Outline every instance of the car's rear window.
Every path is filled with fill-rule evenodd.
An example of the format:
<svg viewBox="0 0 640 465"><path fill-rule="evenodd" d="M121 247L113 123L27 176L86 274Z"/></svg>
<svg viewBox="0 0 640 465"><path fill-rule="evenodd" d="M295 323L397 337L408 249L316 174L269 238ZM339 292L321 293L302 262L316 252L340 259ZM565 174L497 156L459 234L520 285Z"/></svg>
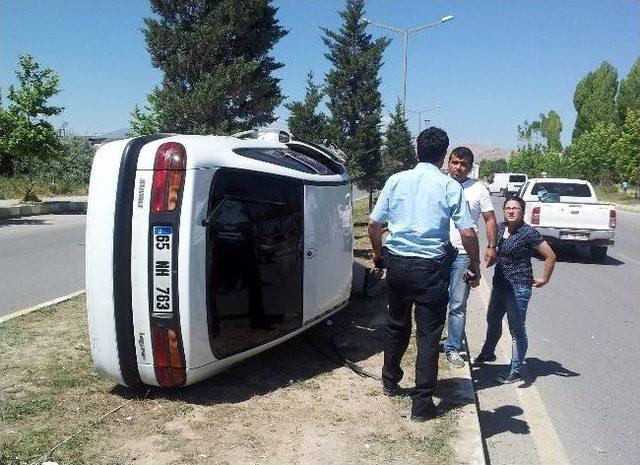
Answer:
<svg viewBox="0 0 640 465"><path fill-rule="evenodd" d="M525 175L510 175L509 178L509 182L524 182L527 180Z"/></svg>
<svg viewBox="0 0 640 465"><path fill-rule="evenodd" d="M544 191L557 194L561 196L582 197L591 197L591 192L587 184L579 183L565 183L543 182L539 182L534 185L531 192L532 195L538 195Z"/></svg>
<svg viewBox="0 0 640 465"><path fill-rule="evenodd" d="M304 153L299 150L268 148L241 148L233 150L235 153L250 158L281 166L303 172L312 174L329 175L340 173L339 169L337 164L329 160L320 160L309 153Z"/></svg>

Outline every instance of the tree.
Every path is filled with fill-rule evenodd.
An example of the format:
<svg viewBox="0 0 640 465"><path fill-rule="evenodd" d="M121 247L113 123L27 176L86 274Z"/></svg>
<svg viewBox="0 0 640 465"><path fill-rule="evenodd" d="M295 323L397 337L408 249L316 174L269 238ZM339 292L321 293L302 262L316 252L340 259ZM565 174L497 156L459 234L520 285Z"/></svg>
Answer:
<svg viewBox="0 0 640 465"><path fill-rule="evenodd" d="M54 194L66 194L78 190L82 190L88 185L93 157L95 153L95 149L86 138L71 134L60 137L61 148L59 156L55 158L46 160L38 160L33 166L34 170L37 174L35 179L45 182L52 186ZM23 169L22 164L19 164L18 170Z"/></svg>
<svg viewBox="0 0 640 465"><path fill-rule="evenodd" d="M307 80L305 97L303 101L297 101L284 105L291 113L287 121L289 128L293 135L299 139L305 140L316 143L322 143L325 137L327 121L325 115L318 113L317 108L323 97L320 87L313 82L313 73L310 71L307 75Z"/></svg>
<svg viewBox="0 0 640 465"><path fill-rule="evenodd" d="M480 161L479 166L479 177L485 179L489 179L493 174L508 171L508 162L503 158L493 160L485 159Z"/></svg>
<svg viewBox="0 0 640 465"><path fill-rule="evenodd" d="M254 128L274 121L273 111L283 100L278 80L272 73L283 66L268 54L272 48L286 33L275 17L276 9L266 0L151 0L151 9L159 18L145 18L144 34L152 64L164 73L162 84L154 89L148 97L149 113L142 112L139 108L132 111L132 126L137 130L146 131L150 129L191 134L227 133Z"/></svg>
<svg viewBox="0 0 640 465"><path fill-rule="evenodd" d="M385 179L397 172L415 167L417 161L415 149L412 142L412 137L403 112L402 105L398 99L394 113L390 114L391 119L386 132L386 150L384 150L382 159Z"/></svg>
<svg viewBox="0 0 640 465"><path fill-rule="evenodd" d="M624 121L628 113L628 109L636 110L640 110L640 58L638 58L625 78L620 83L617 104L618 114L621 121Z"/></svg>
<svg viewBox="0 0 640 465"><path fill-rule="evenodd" d="M562 152L562 145L560 141L560 134L562 130L562 125L560 117L555 111L551 110L547 115L540 113L540 120L539 129L542 136L546 141L547 149L559 152Z"/></svg>
<svg viewBox="0 0 640 465"><path fill-rule="evenodd" d="M615 169L616 158L613 149L614 144L620 137L620 130L616 124L600 122L590 131L582 133L567 150L566 159L567 170L572 176L587 179L594 182L609 184L618 180L618 176Z"/></svg>
<svg viewBox="0 0 640 465"><path fill-rule="evenodd" d="M612 153L616 156L615 165L617 174L620 180L630 181L637 186L640 185L640 110L635 110L628 107L621 133L619 139L615 141L612 147Z"/></svg>
<svg viewBox="0 0 640 465"><path fill-rule="evenodd" d="M573 132L573 140L577 139L582 133L590 131L599 123L618 123L618 114L616 110L615 99L618 85L617 80L617 70L607 62L603 62L597 70L593 72L589 72L587 76L580 81L577 86L574 95L574 105L577 112L577 116L575 126Z"/></svg>
<svg viewBox="0 0 640 465"><path fill-rule="evenodd" d="M135 105L131 113L130 129L131 129L127 135L129 137L146 135L161 132L161 122L160 109L156 102L156 93L152 93L148 95L149 106L146 104L143 111L138 105Z"/></svg>
<svg viewBox="0 0 640 465"><path fill-rule="evenodd" d="M49 68L42 69L30 54L20 55L18 68L15 72L19 87L9 86L7 98L10 102L6 109L2 111L2 130L3 136L0 140L0 153L10 156L12 165L19 159L28 169L28 178L32 179L33 171L30 167L33 161L50 159L58 155L61 147L56 131L46 118L60 113L64 108L50 105L48 100L60 92L59 85L60 77ZM25 194L25 200L37 200L32 192L31 182Z"/></svg>
<svg viewBox="0 0 640 465"><path fill-rule="evenodd" d="M382 169L381 154L382 137L380 132L382 105L380 93L378 89L380 82L379 74L382 64L382 55L389 43L389 39L381 38L373 41L371 35L365 32L366 24L363 20L364 10L364 0L347 0L345 9L340 12L343 22L337 33L323 27L323 40L328 49L325 56L330 62L332 67L326 76L325 92L328 98L327 106L331 114L329 122L329 133L331 140L347 154L347 162L350 173L357 186L369 192L369 205L371 209L373 191L380 188L384 181Z"/></svg>

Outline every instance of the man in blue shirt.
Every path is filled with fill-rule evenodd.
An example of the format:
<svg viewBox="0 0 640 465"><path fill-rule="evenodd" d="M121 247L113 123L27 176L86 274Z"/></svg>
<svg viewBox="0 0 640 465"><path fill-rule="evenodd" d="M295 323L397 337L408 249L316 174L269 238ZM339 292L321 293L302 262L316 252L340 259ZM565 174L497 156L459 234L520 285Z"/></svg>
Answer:
<svg viewBox="0 0 640 465"><path fill-rule="evenodd" d="M432 397L437 382L439 343L445 320L448 301L448 284L451 264L457 251L449 243L450 219L460 232L463 245L470 259L470 268L476 277L468 281L470 287L477 287L480 278L478 241L460 183L441 172L449 142L446 132L438 128L430 127L419 134L417 141L418 164L414 169L397 173L388 179L370 216L368 231L372 246L374 263L379 264L382 258L386 266L389 304L387 331L384 346L384 365L382 371L383 392L387 395L398 395L403 393L398 384L404 374L400 366L401 359L407 349L412 329L411 310L415 304L416 336L418 353L416 363L416 384L412 394L412 406L410 418L415 421L424 421L435 416L436 412ZM388 223L389 235L382 250L382 233L384 223Z"/></svg>

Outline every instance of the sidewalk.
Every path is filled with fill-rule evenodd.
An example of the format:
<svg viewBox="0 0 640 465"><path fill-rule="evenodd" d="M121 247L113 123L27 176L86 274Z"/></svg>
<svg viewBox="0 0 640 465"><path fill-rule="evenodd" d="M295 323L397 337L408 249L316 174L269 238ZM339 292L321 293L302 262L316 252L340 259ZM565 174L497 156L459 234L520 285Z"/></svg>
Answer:
<svg viewBox="0 0 640 465"><path fill-rule="evenodd" d="M496 376L508 369L508 362L511 356L511 342L506 317L503 321L503 335L496 350L497 362L473 368L472 373L475 391L477 396L479 420L486 447L488 458L492 465L508 465L516 463L525 463L531 465L544 465L548 464L569 465L570 461L546 410L535 385L524 383L501 385L495 381ZM469 349L472 356L476 356L480 351L485 338L486 324L485 318L490 294L490 272L483 276L480 286L472 291L468 302L466 332Z"/></svg>
<svg viewBox="0 0 640 465"><path fill-rule="evenodd" d="M87 196L61 196L57 197L42 198L42 202L23 202L17 199L10 199L0 200L0 219L28 216L49 214L76 213L86 213L87 205Z"/></svg>

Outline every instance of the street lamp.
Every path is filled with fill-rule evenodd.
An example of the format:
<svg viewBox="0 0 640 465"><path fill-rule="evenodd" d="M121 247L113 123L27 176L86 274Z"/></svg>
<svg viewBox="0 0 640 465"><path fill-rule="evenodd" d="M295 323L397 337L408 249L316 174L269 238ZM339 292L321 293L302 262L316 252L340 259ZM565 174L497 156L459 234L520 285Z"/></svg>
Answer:
<svg viewBox="0 0 640 465"><path fill-rule="evenodd" d="M418 135L421 131L422 117L422 114L432 110L437 109L442 107L442 105L438 104L435 105L435 106L427 108L428 109L418 110L408 110L418 115ZM429 120L424 120L427 121L431 121Z"/></svg>
<svg viewBox="0 0 640 465"><path fill-rule="evenodd" d="M455 19L452 15L441 17L441 20L433 23L409 29L405 29L397 28L373 22L366 18L362 18L366 23L385 29L398 33L403 34L404 52L404 66L403 89L403 99L402 97L403 115L404 115L405 110L407 87L408 56L407 52L408 50L408 39L409 35L441 24Z"/></svg>

